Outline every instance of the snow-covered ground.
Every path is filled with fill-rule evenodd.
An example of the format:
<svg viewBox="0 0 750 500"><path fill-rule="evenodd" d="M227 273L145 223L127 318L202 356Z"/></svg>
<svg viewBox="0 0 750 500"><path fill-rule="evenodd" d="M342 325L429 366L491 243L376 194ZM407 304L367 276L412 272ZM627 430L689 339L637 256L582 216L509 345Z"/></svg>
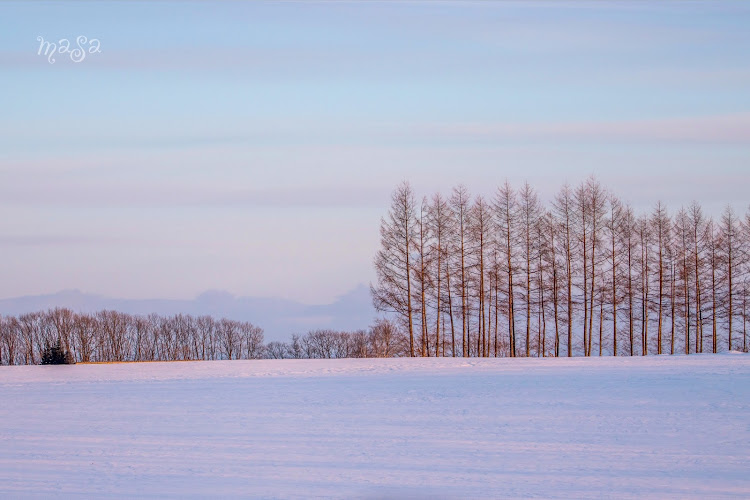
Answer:
<svg viewBox="0 0 750 500"><path fill-rule="evenodd" d="M750 498L750 356L741 354L641 358L476 360L444 359L294 360L0 367L0 497L180 497L513 498Z"/></svg>

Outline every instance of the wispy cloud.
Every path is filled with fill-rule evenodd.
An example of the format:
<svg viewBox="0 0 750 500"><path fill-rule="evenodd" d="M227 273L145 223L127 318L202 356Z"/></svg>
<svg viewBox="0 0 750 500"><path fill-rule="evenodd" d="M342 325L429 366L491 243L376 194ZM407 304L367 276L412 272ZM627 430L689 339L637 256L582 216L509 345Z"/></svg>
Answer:
<svg viewBox="0 0 750 500"><path fill-rule="evenodd" d="M0 247L27 247L31 246L46 247L89 245L103 243L113 243L118 241L111 236L59 234L24 234L18 235L4 234L0 236Z"/></svg>
<svg viewBox="0 0 750 500"><path fill-rule="evenodd" d="M272 207L295 208L347 208L380 207L387 196L387 190L355 186L345 187L274 188L255 189L200 187L193 185L148 186L144 185L94 185L86 187L73 183L69 185L41 185L6 188L0 187L0 195L5 205L26 206L51 206L80 208L93 207L130 207L134 208L163 207L207 207L228 208L235 207L258 208ZM18 244L42 244L43 238L39 239L20 237L14 241ZM50 242L62 243L66 241L63 236L58 241L51 238Z"/></svg>
<svg viewBox="0 0 750 500"><path fill-rule="evenodd" d="M424 132L433 132L446 139L466 139L508 141L533 141L556 142L582 141L591 142L620 143L624 142L726 144L735 144L746 145L750 144L750 113L739 113L734 114L641 120L547 122L522 123L496 122L457 123L424 125Z"/></svg>

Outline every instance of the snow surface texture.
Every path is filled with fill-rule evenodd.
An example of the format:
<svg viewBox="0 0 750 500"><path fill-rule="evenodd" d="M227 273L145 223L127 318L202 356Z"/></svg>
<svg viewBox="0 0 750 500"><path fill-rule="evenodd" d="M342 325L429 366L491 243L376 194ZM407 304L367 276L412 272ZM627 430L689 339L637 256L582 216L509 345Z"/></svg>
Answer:
<svg viewBox="0 0 750 500"><path fill-rule="evenodd" d="M528 498L750 498L750 356L741 354L639 358L509 359L396 359L239 361L0 367L0 497L165 497Z"/></svg>

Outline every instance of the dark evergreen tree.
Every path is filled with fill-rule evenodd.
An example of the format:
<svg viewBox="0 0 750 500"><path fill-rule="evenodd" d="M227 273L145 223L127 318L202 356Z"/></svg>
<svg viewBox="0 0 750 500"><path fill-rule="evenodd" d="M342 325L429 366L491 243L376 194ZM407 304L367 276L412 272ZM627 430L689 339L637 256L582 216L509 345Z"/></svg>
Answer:
<svg viewBox="0 0 750 500"><path fill-rule="evenodd" d="M67 364L75 364L73 357L69 350L65 349L59 337L54 344L46 343L45 348L42 354L41 365Z"/></svg>

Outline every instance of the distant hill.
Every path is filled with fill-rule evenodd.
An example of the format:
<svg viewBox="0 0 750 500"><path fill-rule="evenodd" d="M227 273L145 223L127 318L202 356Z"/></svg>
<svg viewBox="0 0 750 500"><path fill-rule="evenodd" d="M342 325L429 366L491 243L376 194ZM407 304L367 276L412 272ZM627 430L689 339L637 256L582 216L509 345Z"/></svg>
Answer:
<svg viewBox="0 0 750 500"><path fill-rule="evenodd" d="M224 317L237 320L250 321L264 329L266 341L275 340L288 340L293 333L303 333L311 329L324 328L347 330L363 329L371 325L377 314L373 307L368 286L361 284L328 305L308 305L289 300L272 298L238 297L223 291L207 291L190 300L146 299L142 300L120 299L85 293L77 290L67 290L52 294L0 299L0 315L15 315L58 307L64 307L80 312L93 312L105 309L111 309L133 314L157 313L163 315L182 313L194 315L209 315L219 318Z"/></svg>

